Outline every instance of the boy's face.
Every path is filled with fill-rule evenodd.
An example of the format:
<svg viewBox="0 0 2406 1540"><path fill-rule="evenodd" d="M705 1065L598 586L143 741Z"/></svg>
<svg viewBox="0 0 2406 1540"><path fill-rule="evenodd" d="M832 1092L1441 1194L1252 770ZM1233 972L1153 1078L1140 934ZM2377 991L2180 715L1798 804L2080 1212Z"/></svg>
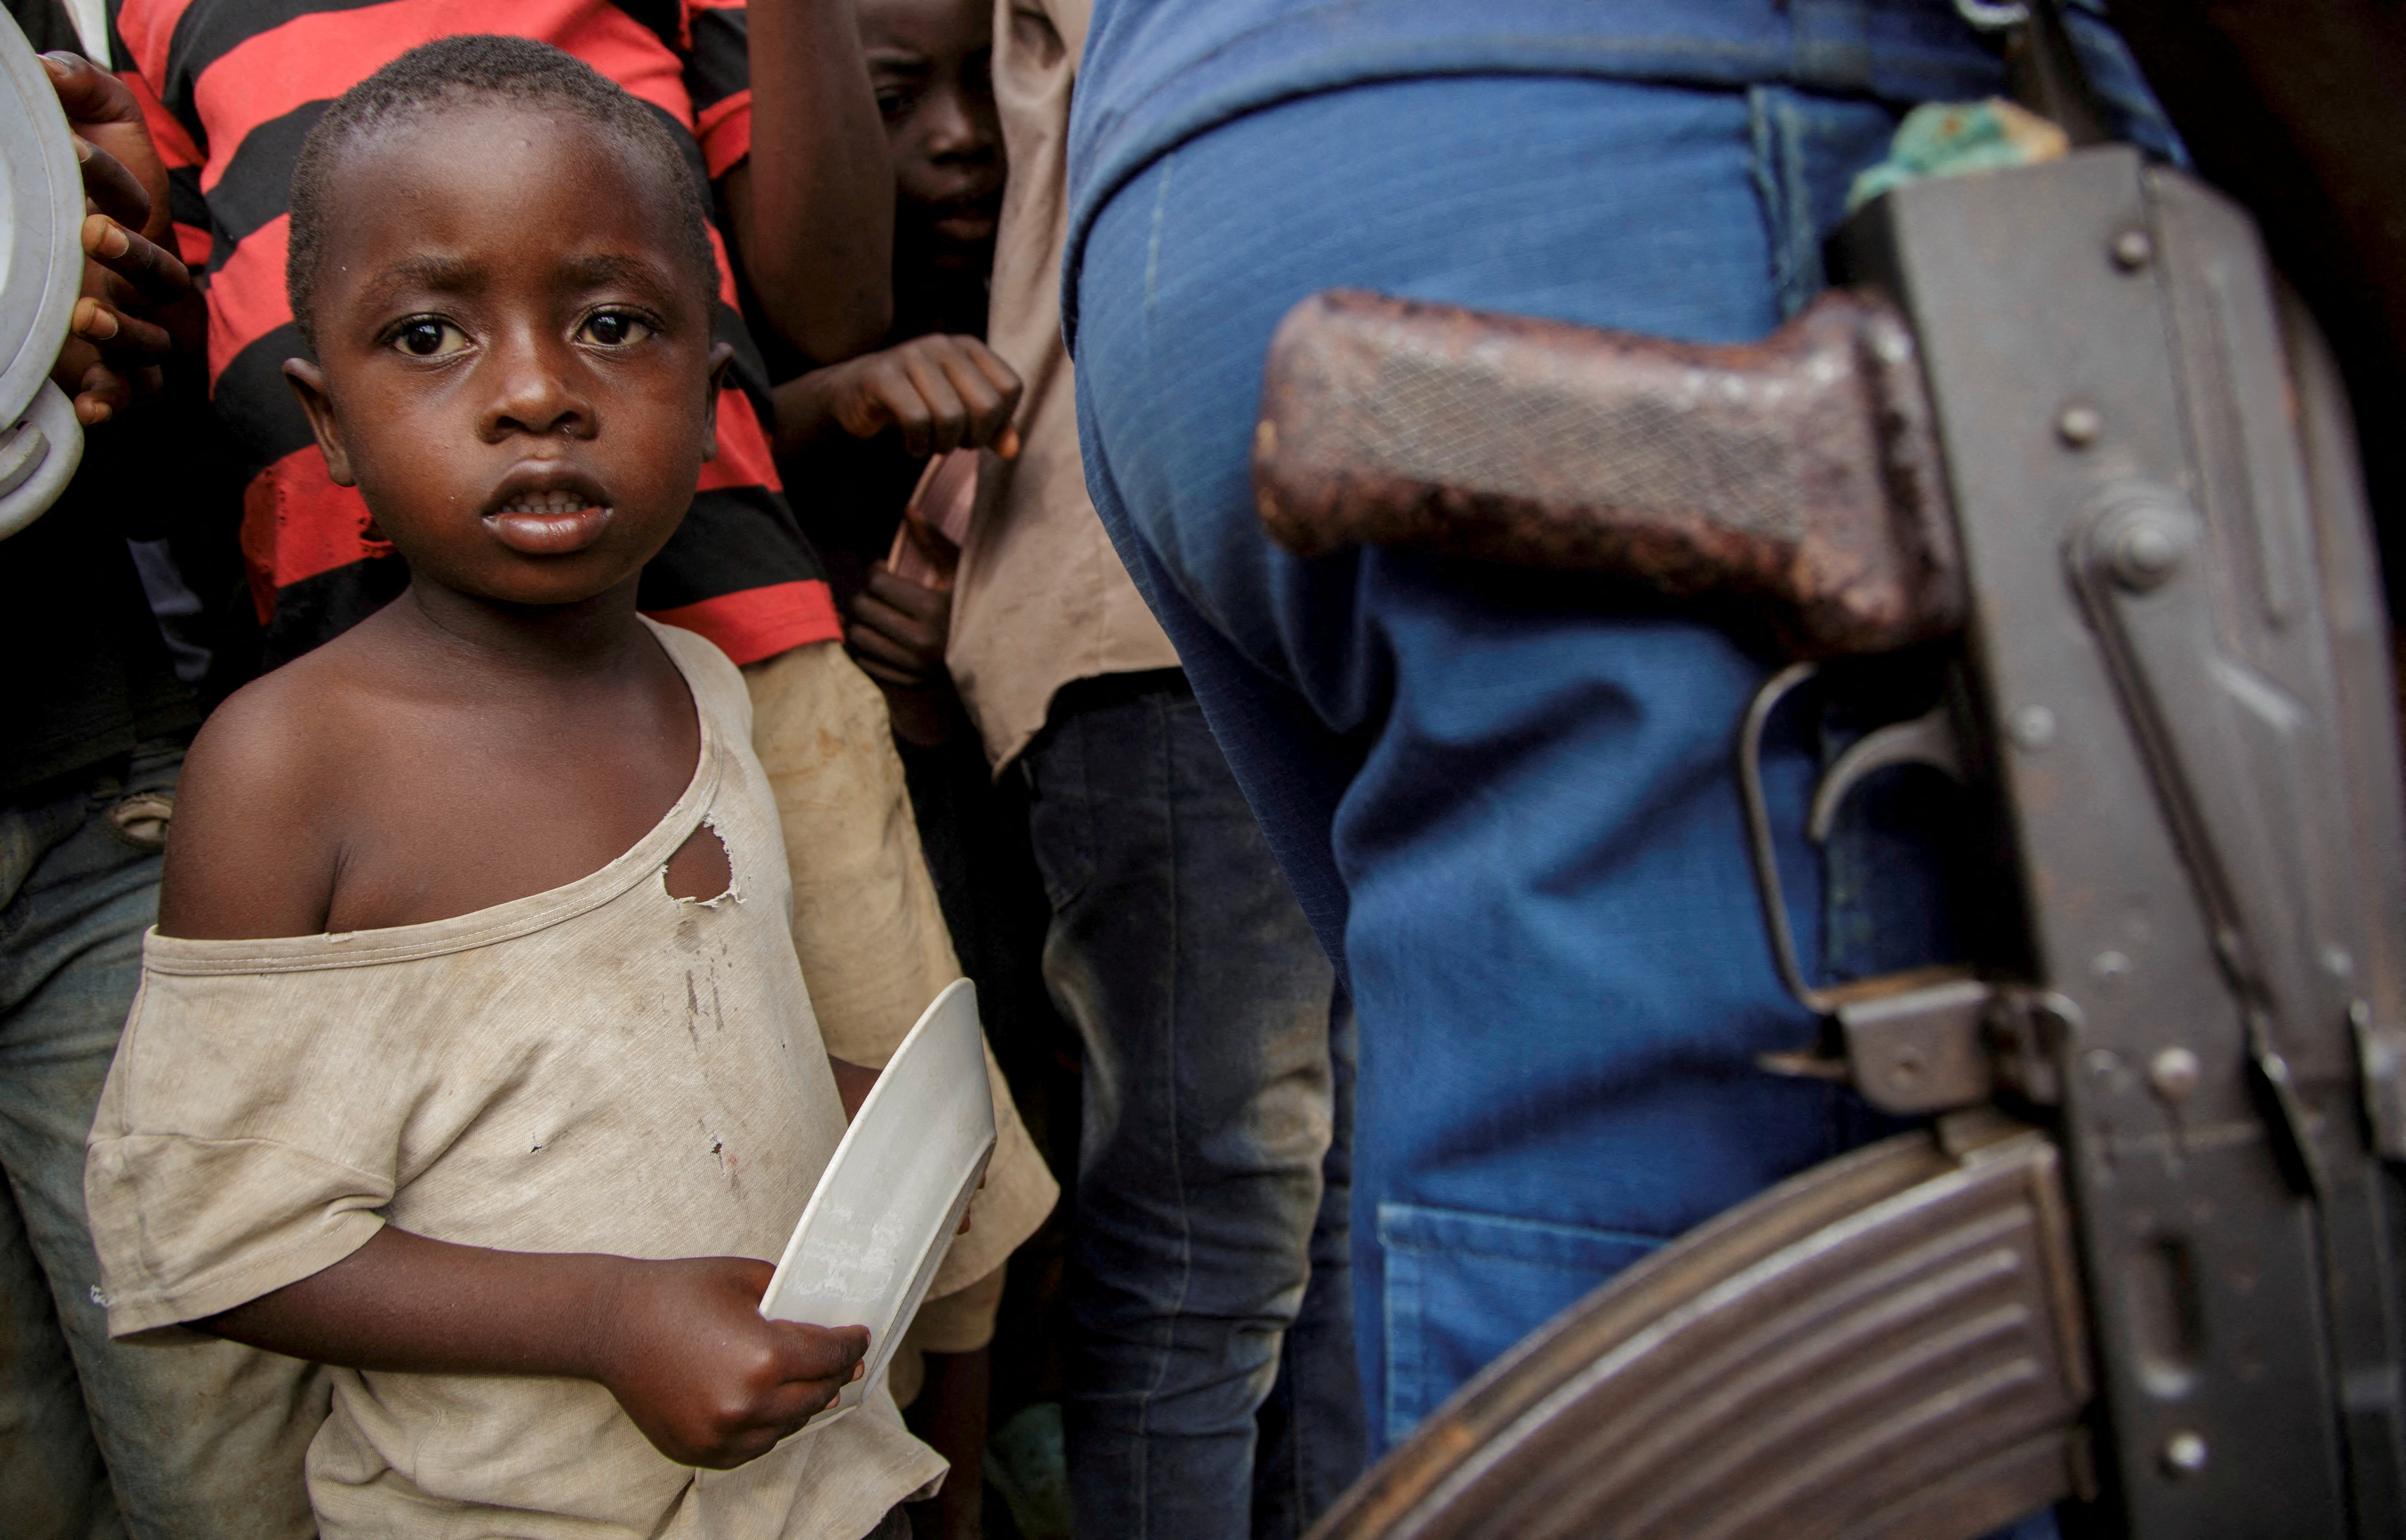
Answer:
<svg viewBox="0 0 2406 1540"><path fill-rule="evenodd" d="M992 6L973 0L859 0L857 14L866 56L888 135L904 229L940 266L969 266L988 263L1006 172L991 80Z"/></svg>
<svg viewBox="0 0 2406 1540"><path fill-rule="evenodd" d="M360 486L381 532L409 560L414 580L514 604L572 604L630 582L670 536L693 498L699 466L715 452L715 403L729 350L709 338L708 283L668 234L678 209L658 174L581 118L480 102L359 141L340 157L316 283L317 360L286 363L337 482Z"/></svg>

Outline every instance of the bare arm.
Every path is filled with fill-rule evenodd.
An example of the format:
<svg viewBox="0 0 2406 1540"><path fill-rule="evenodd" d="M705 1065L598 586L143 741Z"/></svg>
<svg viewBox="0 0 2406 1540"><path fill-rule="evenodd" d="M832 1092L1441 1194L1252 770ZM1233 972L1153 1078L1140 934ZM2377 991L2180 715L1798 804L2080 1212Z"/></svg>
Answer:
<svg viewBox="0 0 2406 1540"><path fill-rule="evenodd" d="M747 10L752 105L751 153L722 180L739 257L771 321L785 338L813 359L840 361L874 346L892 324L891 265L894 186L889 154L860 46L852 0L752 0Z"/></svg>
<svg viewBox="0 0 2406 1540"><path fill-rule="evenodd" d="M197 1324L230 1339L315 1362L386 1371L570 1377L602 1383L660 1452L680 1463L730 1469L764 1452L827 1406L859 1372L869 1334L858 1326L834 1330L763 1319L757 1308L773 1270L764 1262L735 1258L642 1261L603 1255L515 1253L448 1244L387 1227L353 1254L314 1275Z"/></svg>
<svg viewBox="0 0 2406 1540"><path fill-rule="evenodd" d="M343 784L344 766L297 723L301 691L291 686L306 671L297 665L245 686L213 713L189 752L181 775L160 891L158 926L165 936L204 940L231 940L313 935L324 931L333 897L341 849L328 815L326 787Z"/></svg>
<svg viewBox="0 0 2406 1540"><path fill-rule="evenodd" d="M1011 422L1023 392L1022 383L1007 362L975 337L930 333L799 376L775 388L777 446L781 453L794 453L837 431L867 439L891 427L900 429L907 452L915 456L945 453L956 447L992 445L1007 459L1017 452L1017 434Z"/></svg>

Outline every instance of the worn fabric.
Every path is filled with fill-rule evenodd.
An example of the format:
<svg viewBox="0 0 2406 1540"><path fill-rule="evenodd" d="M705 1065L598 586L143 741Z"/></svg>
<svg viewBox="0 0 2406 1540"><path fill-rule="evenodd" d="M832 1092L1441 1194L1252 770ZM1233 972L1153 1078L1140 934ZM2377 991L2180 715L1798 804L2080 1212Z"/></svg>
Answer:
<svg viewBox="0 0 2406 1540"><path fill-rule="evenodd" d="M110 1341L83 1201L84 1141L140 977L140 939L154 918L160 861L150 812L174 791L181 749L152 744L44 801L0 808L0 1166L7 1180L0 1199L0 1512L20 1540L305 1540L316 1533L301 1476L302 1453L322 1413L327 1391L314 1367L229 1342L197 1340L156 1350Z"/></svg>
<svg viewBox="0 0 2406 1540"><path fill-rule="evenodd" d="M1748 862L1729 750L1744 703L1776 663L1698 621L1592 581L1372 550L1306 564L1272 548L1254 520L1247 459L1267 339L1295 301L1334 284L1714 342L1758 338L1820 284L1819 248L1853 174L1883 153L1896 116L1886 104L1773 88L1709 91L1595 79L1473 77L1378 84L1303 99L1231 121L1153 162L1100 212L1080 279L1083 428L1097 502L1175 637L1224 746L1351 980L1363 1027L1354 1219L1357 1318L1376 1443L1402 1439L1451 1391L1532 1329L1670 1237L1868 1133L1854 1104L1827 1088L1762 1074L1754 1056L1809 1041L1813 1024L1775 978ZM1838 971L1914 958L1946 909L1933 848L1942 815L1905 820L1838 884L1800 832L1819 740L1803 709L1776 725L1765 767L1788 895L1808 965ZM1966 33L1964 69L1987 57Z"/></svg>
<svg viewBox="0 0 2406 1540"><path fill-rule="evenodd" d="M1078 1533L1137 1540L1285 1540L1300 1533L1360 1471L1363 1434L1351 1334L1345 1184L1351 1023L1330 968L1290 895L1191 693L1172 676L1141 690L1074 686L1021 762L1031 787L1031 836L1055 919L1043 956L1048 984L1084 1043L1083 1118L1069 1297L1074 1322L1065 1385L1066 1450Z"/></svg>
<svg viewBox="0 0 2406 1540"><path fill-rule="evenodd" d="M1145 605L1093 511L1077 446L1073 376L1060 332L1059 263L1069 214L1064 160L1072 90L1091 0L996 0L993 65L994 91L1011 168L1000 216L989 302L988 343L1019 374L1026 388L1016 418L1022 449L1013 462L985 455L981 474L999 478L965 543L955 582L947 668L998 773L1043 727L1056 691L1077 679L1177 666L1177 653Z"/></svg>
<svg viewBox="0 0 2406 1540"><path fill-rule="evenodd" d="M280 365L307 351L291 318L285 286L290 178L304 137L333 97L413 47L451 34L505 32L555 45L593 65L675 125L696 178L717 179L749 155L751 106L744 7L717 0L516 0L501 7L467 0L398 0L361 7L334 0L128 0L116 13L120 69L138 98L169 173L181 254L207 286L209 393L244 461L243 542L270 667L309 650L373 613L406 586L405 567L387 544L367 535L368 511L357 489L334 486ZM640 603L653 616L702 633L741 663L841 634L822 570L785 501L765 425L771 417L766 370L740 315L725 242L715 231L719 283L714 333L736 351L717 408L717 457L703 467L691 512L643 576Z"/></svg>
<svg viewBox="0 0 2406 1540"><path fill-rule="evenodd" d="M793 893L793 937L824 1043L836 1057L882 1068L935 996L961 974L927 869L882 694L836 643L796 649L743 671L753 710L752 741L774 797ZM931 1282L928 1308L996 1270L1042 1222L1058 1198L1058 1185L1030 1138L989 1046L986 1055L998 1134L985 1185L971 1201L971 1231L956 1240Z"/></svg>
<svg viewBox="0 0 2406 1540"><path fill-rule="evenodd" d="M788 885L773 797L748 744L750 712L741 676L709 643L670 628L652 628L691 687L702 735L694 778L667 815L625 855L578 882L462 916L385 930L255 940L146 940L143 983L92 1130L87 1193L113 1334L124 1338L214 1314L315 1273L356 1250L386 1222L460 1245L650 1257L779 1254L845 1123L791 941ZM859 1536L944 1466L905 1432L881 1380L859 1408L729 1473L694 1471L659 1456L601 1385L574 1379L328 1371L333 1406L307 1454L310 1497L329 1538L499 1527L521 1536ZM715 832L732 868L728 893L705 901L670 897L661 883L667 860L699 827Z"/></svg>

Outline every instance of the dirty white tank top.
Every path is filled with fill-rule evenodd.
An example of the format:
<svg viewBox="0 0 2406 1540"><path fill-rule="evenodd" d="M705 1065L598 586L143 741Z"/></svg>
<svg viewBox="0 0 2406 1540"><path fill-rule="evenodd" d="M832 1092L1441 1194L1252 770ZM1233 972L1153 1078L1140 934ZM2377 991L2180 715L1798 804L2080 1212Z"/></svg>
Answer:
<svg viewBox="0 0 2406 1540"><path fill-rule="evenodd" d="M789 885L773 800L749 743L750 708L741 675L713 645L687 631L653 626L697 702L701 745L692 782L660 823L607 868L562 887L455 918L375 931L250 941L147 938L144 976L92 1134L87 1192L114 1334L128 1336L211 1315L311 1275L353 1251L387 1222L434 1239L504 1250L659 1257L778 1255L845 1123L789 936ZM882 1384L856 1414L802 1432L735 1472L696 1472L659 1456L600 1385L567 1379L333 1371L332 1414L308 1452L308 1485L327 1540L371 1535L854 1540L944 1469L941 1459L906 1434ZM671 897L662 882L667 859L704 823L724 841L733 877L729 894L708 902Z"/></svg>

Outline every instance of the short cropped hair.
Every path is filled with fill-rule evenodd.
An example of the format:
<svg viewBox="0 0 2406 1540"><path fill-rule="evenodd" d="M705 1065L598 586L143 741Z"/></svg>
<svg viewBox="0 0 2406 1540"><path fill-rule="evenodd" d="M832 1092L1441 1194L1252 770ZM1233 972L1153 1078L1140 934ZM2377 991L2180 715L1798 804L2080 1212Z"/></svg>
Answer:
<svg viewBox="0 0 2406 1540"><path fill-rule="evenodd" d="M438 39L401 55L333 100L306 136L295 163L290 192L286 280L290 307L304 343L315 348L313 301L337 162L350 147L372 133L394 128L447 109L490 101L573 115L603 132L658 176L674 200L677 245L715 295L717 286L716 260L709 234L701 163L665 117L577 58L547 44L507 35L468 35Z"/></svg>

